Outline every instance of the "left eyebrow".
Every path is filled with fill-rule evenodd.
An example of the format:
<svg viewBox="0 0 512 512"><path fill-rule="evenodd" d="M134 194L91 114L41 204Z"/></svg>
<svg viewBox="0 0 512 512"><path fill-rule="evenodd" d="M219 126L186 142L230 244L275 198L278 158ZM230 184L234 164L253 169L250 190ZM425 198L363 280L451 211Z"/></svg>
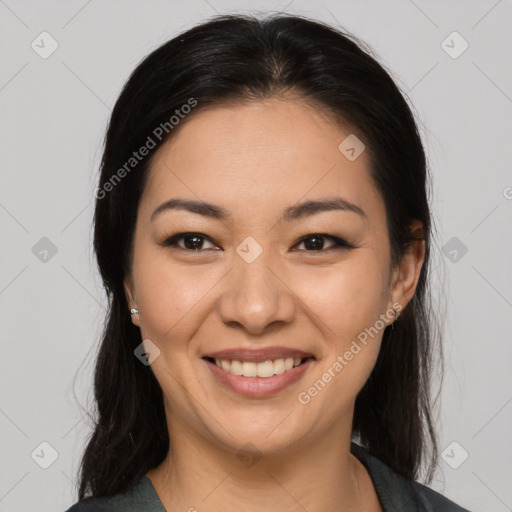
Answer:
<svg viewBox="0 0 512 512"><path fill-rule="evenodd" d="M295 220L307 216L326 211L338 210L355 213L367 220L367 216L365 212L362 208L351 202L340 197L333 197L322 200L315 200L303 202L298 205L287 208L282 216L278 220L278 222Z"/></svg>

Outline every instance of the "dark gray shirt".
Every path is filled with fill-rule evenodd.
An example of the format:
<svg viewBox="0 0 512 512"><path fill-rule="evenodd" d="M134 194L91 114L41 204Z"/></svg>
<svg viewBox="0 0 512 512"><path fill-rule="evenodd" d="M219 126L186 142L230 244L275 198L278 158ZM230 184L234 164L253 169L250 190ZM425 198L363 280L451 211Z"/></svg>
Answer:
<svg viewBox="0 0 512 512"><path fill-rule="evenodd" d="M471 512L454 503L433 490L417 482L411 481L398 474L379 459L371 455L359 445L351 443L351 451L363 464L367 469L372 480L384 512ZM151 481L148 477L144 476L135 485L125 492L110 497L96 498L89 497L73 505L65 512L172 512L166 510L161 502Z"/></svg>

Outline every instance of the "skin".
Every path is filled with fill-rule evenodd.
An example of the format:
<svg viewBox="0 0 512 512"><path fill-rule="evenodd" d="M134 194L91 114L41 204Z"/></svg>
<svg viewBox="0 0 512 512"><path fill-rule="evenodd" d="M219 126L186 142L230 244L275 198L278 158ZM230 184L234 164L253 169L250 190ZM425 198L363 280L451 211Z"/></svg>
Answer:
<svg viewBox="0 0 512 512"><path fill-rule="evenodd" d="M171 449L161 465L147 472L166 510L251 511L285 510L296 511L382 511L375 489L365 468L350 452L351 428L355 399L376 363L384 328L305 406L297 401L298 393L306 391L351 345L358 335L398 303L403 310L414 294L424 258L424 241L417 241L396 268L392 268L384 202L372 183L366 151L350 162L337 147L354 130L341 126L299 99L275 98L242 105L210 108L187 120L156 153L138 210L131 272L124 281L128 304L140 310L131 319L141 330L142 339L149 339L162 351L150 366L163 390ZM300 380L271 398L249 399L225 389L211 373L201 355L225 348L276 346L299 348L315 355L316 360ZM276 222L285 208L303 201L340 195L365 210L367 219L348 211L332 210L286 222ZM150 221L151 213L170 198L201 199L232 211L232 218L220 221L183 210L166 210ZM160 243L179 231L205 234L200 250L185 249L187 240L178 240L178 247L164 247ZM339 248L327 237L318 250L299 242L304 236L319 233L337 236L356 246L352 249ZM253 237L264 251L253 263L247 263L235 250L247 236ZM249 468L236 455L249 440L261 458ZM423 236L420 222L410 226L417 236Z"/></svg>

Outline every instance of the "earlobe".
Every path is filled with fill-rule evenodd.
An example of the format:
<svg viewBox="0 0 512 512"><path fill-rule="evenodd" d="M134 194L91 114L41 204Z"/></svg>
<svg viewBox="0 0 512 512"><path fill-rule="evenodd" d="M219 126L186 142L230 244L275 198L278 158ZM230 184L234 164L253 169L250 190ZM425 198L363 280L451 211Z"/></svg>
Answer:
<svg viewBox="0 0 512 512"><path fill-rule="evenodd" d="M390 321L389 325L393 328L393 324L398 318L403 309L403 305L400 301L402 300L399 288L399 283L398 282L400 275L400 268L398 264L393 270L390 281L390 288L389 298L390 302L388 304L386 314Z"/></svg>
<svg viewBox="0 0 512 512"><path fill-rule="evenodd" d="M135 296L133 292L133 283L131 278L127 277L123 282L125 293L126 301L130 309L131 320L134 325L140 327L139 316L139 310L137 306L137 302Z"/></svg>
<svg viewBox="0 0 512 512"><path fill-rule="evenodd" d="M133 324L139 327L140 327L139 314L139 310L136 308L131 308L130 311L131 319Z"/></svg>

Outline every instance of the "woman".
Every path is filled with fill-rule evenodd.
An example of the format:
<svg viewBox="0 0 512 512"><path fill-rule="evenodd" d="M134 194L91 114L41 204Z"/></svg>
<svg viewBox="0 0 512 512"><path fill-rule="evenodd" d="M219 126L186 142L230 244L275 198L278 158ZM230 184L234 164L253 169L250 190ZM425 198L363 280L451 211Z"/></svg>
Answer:
<svg viewBox="0 0 512 512"><path fill-rule="evenodd" d="M115 105L107 134L96 203L94 248L111 305L97 362L94 385L98 411L97 425L83 455L78 502L67 511L281 510L448 511L465 510L415 480L424 465L430 483L437 464L437 445L429 393L431 366L436 348L428 282L433 227L427 196L428 173L424 151L411 110L389 74L353 38L319 22L282 14L259 19L254 17L221 15L176 37L149 55L134 71Z"/></svg>

